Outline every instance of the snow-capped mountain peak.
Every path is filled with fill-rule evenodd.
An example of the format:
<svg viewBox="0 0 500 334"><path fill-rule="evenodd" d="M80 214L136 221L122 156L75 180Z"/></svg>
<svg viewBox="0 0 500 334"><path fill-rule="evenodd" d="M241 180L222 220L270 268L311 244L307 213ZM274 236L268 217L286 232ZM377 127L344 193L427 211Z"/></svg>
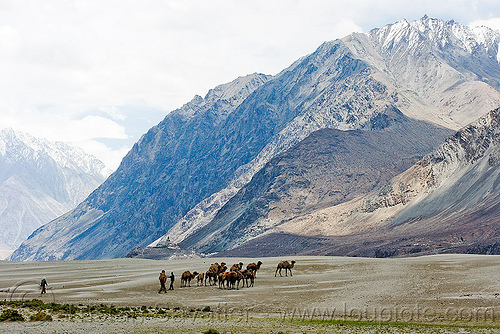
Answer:
<svg viewBox="0 0 500 334"><path fill-rule="evenodd" d="M104 177L108 176L109 173L102 162L95 157L85 152L80 148L68 145L62 142L52 142L42 138L35 138L29 134L13 130L12 128L7 128L0 131L0 154L5 157L9 151L12 159L28 158L37 160L41 156L46 155L52 159L60 168L69 168L79 170L83 173Z"/></svg>
<svg viewBox="0 0 500 334"><path fill-rule="evenodd" d="M391 50L402 43L406 43L409 49L413 49L422 45L422 43L431 43L442 49L452 45L470 53L473 53L483 49L488 53L493 52L499 62L500 58L498 45L500 41L500 32L484 26L471 27L458 23L453 20L447 21L431 18L425 16L418 20L409 22L405 19L378 29L374 29L369 33L373 38L377 40L384 50Z"/></svg>
<svg viewBox="0 0 500 334"><path fill-rule="evenodd" d="M0 131L0 258L2 258L18 246L37 228L73 208L101 183L105 177L105 166L101 161L79 149L60 142L53 142L8 128Z"/></svg>

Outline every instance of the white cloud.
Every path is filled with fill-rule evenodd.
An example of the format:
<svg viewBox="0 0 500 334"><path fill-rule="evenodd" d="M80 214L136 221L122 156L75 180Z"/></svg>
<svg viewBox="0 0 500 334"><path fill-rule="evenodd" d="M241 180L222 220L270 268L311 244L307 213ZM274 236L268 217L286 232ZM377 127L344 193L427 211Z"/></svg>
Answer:
<svg viewBox="0 0 500 334"><path fill-rule="evenodd" d="M106 166L106 167L112 171L117 169L122 159L126 154L130 148L126 146L118 149L111 149L106 145L102 143L95 140L85 140L78 142L73 142L72 144L81 148L87 152L92 152L92 154L100 159Z"/></svg>
<svg viewBox="0 0 500 334"><path fill-rule="evenodd" d="M122 121L126 119L126 115L119 110L116 106L102 106L98 109L102 111L113 118L113 119Z"/></svg>
<svg viewBox="0 0 500 334"><path fill-rule="evenodd" d="M499 30L500 32L500 17L496 17L498 18L492 18L484 20L476 20L469 23L469 26L473 27L480 26L485 26L491 28L495 30Z"/></svg>

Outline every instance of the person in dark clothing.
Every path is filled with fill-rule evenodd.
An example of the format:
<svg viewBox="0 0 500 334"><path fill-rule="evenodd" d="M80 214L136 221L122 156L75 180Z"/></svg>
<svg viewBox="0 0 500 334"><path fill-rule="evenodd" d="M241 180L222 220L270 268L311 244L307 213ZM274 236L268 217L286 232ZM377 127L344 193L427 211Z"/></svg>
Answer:
<svg viewBox="0 0 500 334"><path fill-rule="evenodd" d="M173 284L175 279L174 273L172 271L171 274L168 278L170 279L170 285L169 290L174 290Z"/></svg>
<svg viewBox="0 0 500 334"><path fill-rule="evenodd" d="M48 286L48 284L45 277L42 278L44 279L42 279L40 284L41 290L41 294L45 294L46 292L46 286Z"/></svg>
<svg viewBox="0 0 500 334"><path fill-rule="evenodd" d="M160 289L158 293L161 293L162 291L166 293L167 292L165 282L166 284L167 277L165 271L166 270L162 270L159 277L160 285L161 285Z"/></svg>

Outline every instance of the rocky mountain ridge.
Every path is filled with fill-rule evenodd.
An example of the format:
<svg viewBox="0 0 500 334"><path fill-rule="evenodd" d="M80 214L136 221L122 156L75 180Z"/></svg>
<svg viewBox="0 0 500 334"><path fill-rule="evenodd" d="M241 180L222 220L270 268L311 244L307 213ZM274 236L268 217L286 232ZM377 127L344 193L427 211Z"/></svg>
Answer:
<svg viewBox="0 0 500 334"><path fill-rule="evenodd" d="M433 122L452 129L459 129L500 104L500 96L497 90L500 76L498 61L500 34L486 27L470 28L453 21L444 21L425 17L420 20L409 23L404 20L380 29L375 29L366 34L352 34L342 40L354 55L367 62L371 68L372 77L388 91L391 98L391 103L398 108L406 115L413 118ZM212 221L220 208L226 203L215 194L207 201L196 207L175 225L166 236L180 242L196 230ZM339 124L323 124L319 126L338 128L344 130L350 128ZM455 58L466 58L465 53L474 59L459 64ZM232 198L240 187L233 187L229 195L223 192L226 198ZM479 62L482 66L471 66L475 61ZM247 177L243 183L251 181ZM494 88L488 84L493 82ZM260 169L264 164L259 164Z"/></svg>
<svg viewBox="0 0 500 334"><path fill-rule="evenodd" d="M430 131L408 139L422 144L425 135L428 143L443 137L439 129L459 129L500 104L498 50L498 32L484 30L482 34L468 34L467 28L458 24L424 17L415 23L401 22L364 34L353 34L343 39L324 43L313 53L300 59L274 77L254 74L220 86L202 98L197 96L189 103L166 116L164 120L145 134L124 159L118 170L76 209L35 232L12 256L12 260L89 259L125 256L132 248L141 247L168 237L176 244L186 240L210 225L219 211L275 157L287 151L316 131L323 129L378 131L388 127L395 109L405 117L426 123ZM237 244L242 244L257 235L249 235ZM300 216L307 212L296 212Z"/></svg>

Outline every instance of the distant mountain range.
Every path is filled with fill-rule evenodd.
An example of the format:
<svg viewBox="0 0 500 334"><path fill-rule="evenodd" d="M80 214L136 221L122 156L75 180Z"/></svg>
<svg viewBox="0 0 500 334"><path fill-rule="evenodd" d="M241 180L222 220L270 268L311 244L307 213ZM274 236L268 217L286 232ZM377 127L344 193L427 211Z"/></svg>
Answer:
<svg viewBox="0 0 500 334"><path fill-rule="evenodd" d="M414 22L401 21L366 33L354 33L342 39L324 43L313 53L302 58L275 76L253 74L214 88L203 98L197 96L183 107L168 114L162 122L148 131L125 157L117 171L75 209L37 230L12 255L11 260L98 259L124 256L135 247L153 246L167 239L189 250L230 255L322 254L388 256L455 250L459 251L494 252L498 238L496 222L499 218L495 211L496 111L487 114L500 106L500 33L485 27L471 28L455 22L424 17ZM484 233L456 233L484 225ZM457 169L451 156L463 163ZM470 166L479 161L483 169ZM483 203L490 209L478 211ZM464 247L450 247L455 241ZM462 199L452 200L459 193ZM467 175L468 184L461 176Z"/></svg>
<svg viewBox="0 0 500 334"><path fill-rule="evenodd" d="M96 158L75 147L71 147L61 142L50 142L44 139L35 138L27 134L4 128L0 133L0 252L5 255L13 251L37 228L66 212L74 208L104 181L105 165Z"/></svg>

